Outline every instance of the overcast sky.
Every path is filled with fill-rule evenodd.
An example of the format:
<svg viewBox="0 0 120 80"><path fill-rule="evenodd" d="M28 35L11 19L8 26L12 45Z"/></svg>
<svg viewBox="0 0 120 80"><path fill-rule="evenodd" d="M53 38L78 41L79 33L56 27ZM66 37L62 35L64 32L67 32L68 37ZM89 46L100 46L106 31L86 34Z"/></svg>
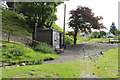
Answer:
<svg viewBox="0 0 120 80"><path fill-rule="evenodd" d="M100 21L105 25L105 27L108 29L104 31L108 31L109 30L112 23L113 22L115 22L116 27L118 27L118 3L120 0L71 0L66 2L65 1L66 7L66 31L67 31L71 30L69 29L67 24L68 22L68 20L70 16L69 11L73 9L75 10L77 7L78 6L86 6L90 8L91 9L93 10L91 11L95 13L95 16L102 16L104 19ZM57 14L58 18L57 22L56 20L57 25L61 26L62 27L63 27L63 23L64 19L63 21L64 15L64 4L62 4L58 6L58 10L56 14Z"/></svg>

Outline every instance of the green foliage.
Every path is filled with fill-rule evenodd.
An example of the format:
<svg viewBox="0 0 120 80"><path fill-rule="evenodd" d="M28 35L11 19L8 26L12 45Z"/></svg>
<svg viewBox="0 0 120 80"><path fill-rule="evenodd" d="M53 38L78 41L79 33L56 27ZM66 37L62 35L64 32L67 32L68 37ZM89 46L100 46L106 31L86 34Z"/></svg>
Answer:
<svg viewBox="0 0 120 80"><path fill-rule="evenodd" d="M86 59L82 59L68 62L51 64L34 65L26 66L15 67L5 68L1 69L3 70L2 75L3 78L32 78L59 78L57 77L62 78L82 78L82 75L87 74L88 74L92 76L94 76L93 74L94 72L96 77L97 76L101 78L118 78L118 49L112 49L104 53L104 55L99 57L96 59L95 58L95 62L87 58ZM99 66L99 70L98 68Z"/></svg>
<svg viewBox="0 0 120 80"><path fill-rule="evenodd" d="M106 32L104 31L100 31L100 38L104 38L106 36Z"/></svg>
<svg viewBox="0 0 120 80"><path fill-rule="evenodd" d="M88 40L93 39L95 37L92 35L88 37Z"/></svg>
<svg viewBox="0 0 120 80"><path fill-rule="evenodd" d="M110 27L109 33L110 32L115 35L115 32L117 29L114 22L112 22L112 25Z"/></svg>
<svg viewBox="0 0 120 80"><path fill-rule="evenodd" d="M59 26L55 24L57 23L53 23L52 26L53 29L63 32L63 29Z"/></svg>
<svg viewBox="0 0 120 80"><path fill-rule="evenodd" d="M36 46L35 46L34 50L40 52L46 53L50 53L53 54L54 53L54 49L51 47L53 46L51 46L46 43L38 42L40 43Z"/></svg>
<svg viewBox="0 0 120 80"><path fill-rule="evenodd" d="M77 44L80 44L82 42L87 42L89 40L87 38L83 37L78 37L77 40Z"/></svg>
<svg viewBox="0 0 120 80"><path fill-rule="evenodd" d="M73 36L65 35L65 43L68 44L73 44L74 41Z"/></svg>
<svg viewBox="0 0 120 80"><path fill-rule="evenodd" d="M93 38L98 38L100 34L100 33L96 31L92 33Z"/></svg>
<svg viewBox="0 0 120 80"><path fill-rule="evenodd" d="M3 50L2 49L3 55L4 55L8 57L9 58L19 58L19 56L23 56L24 55L26 51L23 47L16 44L14 44L14 45L6 50L7 49L4 49L6 46L7 45L3 45Z"/></svg>
<svg viewBox="0 0 120 80"><path fill-rule="evenodd" d="M105 38L106 34L106 32L104 31L99 31L101 32L94 31L96 32L93 32L91 36L87 37L90 39L97 38Z"/></svg>
<svg viewBox="0 0 120 80"><path fill-rule="evenodd" d="M21 59L19 58L25 54L27 50L26 51L25 45L15 42L10 42L4 41L2 45L2 53L3 57L8 58L17 59Z"/></svg>
<svg viewBox="0 0 120 80"><path fill-rule="evenodd" d="M116 36L120 35L120 31L118 30L116 30L115 33Z"/></svg>
<svg viewBox="0 0 120 80"><path fill-rule="evenodd" d="M43 29L43 25L44 26L48 28L50 28L52 23L56 21L57 19L57 17L55 13L57 11L57 7L60 3L61 5L61 2L28 2L24 3L24 2L17 5L17 9L19 13L23 13L26 17L26 20L29 26L31 26L29 27L34 26L34 25L36 22L38 18L38 23L37 27L42 27ZM32 30L34 28L32 27Z"/></svg>
<svg viewBox="0 0 120 80"><path fill-rule="evenodd" d="M68 31L70 32L66 32L66 35L74 36L74 31ZM77 35L80 36L80 35L81 34Z"/></svg>
<svg viewBox="0 0 120 80"><path fill-rule="evenodd" d="M3 48L2 49L2 60L5 61L13 63L15 62L15 63L19 62L23 62L24 61L29 63L27 64L36 64L41 63L45 60L47 59L51 59L52 57L52 59L59 58L59 56L54 54L50 54L50 53L45 54L41 52L37 52L25 45L21 43L12 41L8 42L7 41L3 41L2 44Z"/></svg>
<svg viewBox="0 0 120 80"><path fill-rule="evenodd" d="M27 62L26 65L32 65L41 64L45 61L44 60L41 56L39 59L37 59L30 61Z"/></svg>
<svg viewBox="0 0 120 80"><path fill-rule="evenodd" d="M3 10L2 13L2 31L5 32L9 33L15 36L31 36L31 33L32 31L28 26L25 21L25 17L22 15L16 13L16 12L9 10Z"/></svg>
<svg viewBox="0 0 120 80"><path fill-rule="evenodd" d="M120 35L116 36L114 37L116 38L120 38Z"/></svg>

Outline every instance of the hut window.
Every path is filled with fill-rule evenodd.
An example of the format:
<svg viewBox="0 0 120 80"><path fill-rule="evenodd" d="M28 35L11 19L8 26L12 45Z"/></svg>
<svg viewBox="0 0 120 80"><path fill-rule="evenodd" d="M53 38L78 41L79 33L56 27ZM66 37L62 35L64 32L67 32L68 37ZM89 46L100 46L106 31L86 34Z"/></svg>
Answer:
<svg viewBox="0 0 120 80"><path fill-rule="evenodd" d="M57 40L59 40L59 34L60 33L56 32L54 34L54 38L55 42Z"/></svg>

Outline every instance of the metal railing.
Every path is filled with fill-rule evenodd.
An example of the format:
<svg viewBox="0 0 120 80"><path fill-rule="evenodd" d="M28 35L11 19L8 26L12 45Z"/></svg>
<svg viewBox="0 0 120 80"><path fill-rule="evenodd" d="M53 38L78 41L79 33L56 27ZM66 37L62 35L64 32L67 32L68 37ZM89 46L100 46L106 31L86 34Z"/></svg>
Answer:
<svg viewBox="0 0 120 80"><path fill-rule="evenodd" d="M120 38L109 38L109 43L120 43Z"/></svg>

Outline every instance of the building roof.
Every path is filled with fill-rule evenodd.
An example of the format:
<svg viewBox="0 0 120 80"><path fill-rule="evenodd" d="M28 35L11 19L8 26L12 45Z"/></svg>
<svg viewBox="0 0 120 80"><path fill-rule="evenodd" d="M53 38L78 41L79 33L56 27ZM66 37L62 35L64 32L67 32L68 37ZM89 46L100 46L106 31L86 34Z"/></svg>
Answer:
<svg viewBox="0 0 120 80"><path fill-rule="evenodd" d="M41 31L53 31L61 33L63 33L63 32L53 29L49 29L45 30L38 30Z"/></svg>

